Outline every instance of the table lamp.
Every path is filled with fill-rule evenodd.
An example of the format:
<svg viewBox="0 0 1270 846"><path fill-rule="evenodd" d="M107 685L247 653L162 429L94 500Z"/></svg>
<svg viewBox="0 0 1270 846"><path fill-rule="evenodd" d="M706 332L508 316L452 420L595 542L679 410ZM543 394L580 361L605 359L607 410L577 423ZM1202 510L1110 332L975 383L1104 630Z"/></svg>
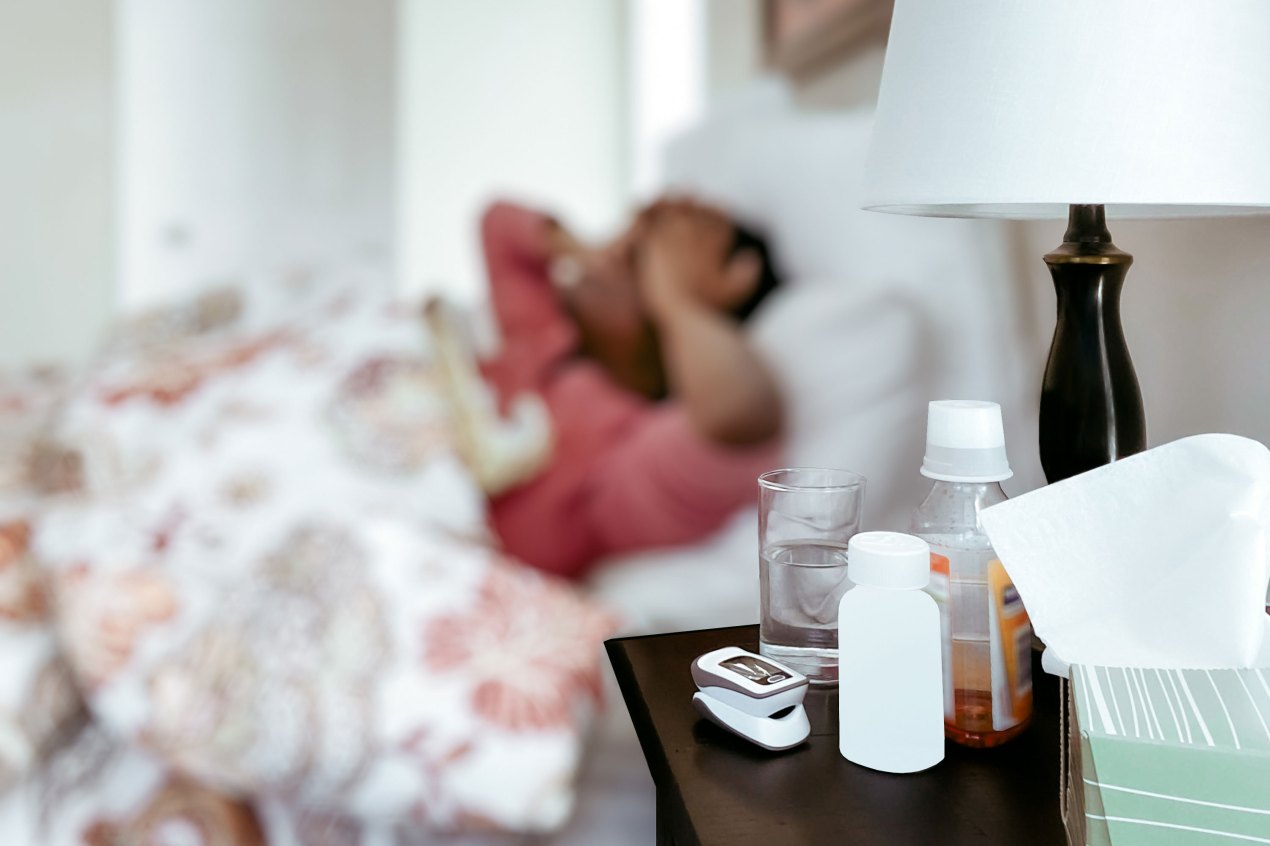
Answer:
<svg viewBox="0 0 1270 846"><path fill-rule="evenodd" d="M865 181L865 209L930 216L1025 219L1068 218L1062 244L1045 257L1057 292L1057 322L1043 383L1040 416L1040 456L1051 483L1146 448L1143 402L1119 318L1120 288L1133 257L1113 245L1106 218L1202 217L1270 212L1270 0L896 0Z"/></svg>

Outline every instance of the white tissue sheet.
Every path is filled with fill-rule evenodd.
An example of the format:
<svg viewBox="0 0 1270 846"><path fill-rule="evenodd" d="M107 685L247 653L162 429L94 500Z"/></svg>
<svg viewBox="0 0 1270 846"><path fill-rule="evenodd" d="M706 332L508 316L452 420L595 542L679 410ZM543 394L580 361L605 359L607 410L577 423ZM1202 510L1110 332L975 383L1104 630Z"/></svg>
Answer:
<svg viewBox="0 0 1270 846"><path fill-rule="evenodd" d="M1267 529L1270 524L1270 450L1256 441L1231 435L1213 434L1185 438L1040 489L983 511L982 521L997 554L1020 593L1037 634L1063 662L1107 666L1205 669L1269 665L1270 619L1267 615Z"/></svg>

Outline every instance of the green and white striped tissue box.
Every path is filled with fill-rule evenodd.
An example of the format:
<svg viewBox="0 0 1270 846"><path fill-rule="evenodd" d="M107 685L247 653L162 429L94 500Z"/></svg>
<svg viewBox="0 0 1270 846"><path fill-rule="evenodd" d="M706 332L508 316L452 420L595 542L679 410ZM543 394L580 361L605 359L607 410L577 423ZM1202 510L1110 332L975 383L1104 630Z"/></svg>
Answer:
<svg viewBox="0 0 1270 846"><path fill-rule="evenodd" d="M1073 665L1067 710L1071 723L1065 816L1072 846L1238 846L1242 844L1270 844L1270 669L1176 670L1136 669Z"/></svg>

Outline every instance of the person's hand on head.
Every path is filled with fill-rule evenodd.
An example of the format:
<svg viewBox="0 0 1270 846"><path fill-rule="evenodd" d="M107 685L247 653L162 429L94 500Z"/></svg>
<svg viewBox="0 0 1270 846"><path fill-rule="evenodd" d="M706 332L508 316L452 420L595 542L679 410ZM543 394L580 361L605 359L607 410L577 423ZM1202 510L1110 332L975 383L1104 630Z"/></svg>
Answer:
<svg viewBox="0 0 1270 846"><path fill-rule="evenodd" d="M664 394L664 378L656 359L656 344L635 278L634 257L642 226L638 218L625 230L607 242L588 244L576 239L560 245L565 248L554 254L550 272L563 303L578 327L581 352L604 366L620 385L652 398Z"/></svg>
<svg viewBox="0 0 1270 846"><path fill-rule="evenodd" d="M586 251L586 246L563 224L554 217L545 217L540 232L542 253L551 258L578 254Z"/></svg>
<svg viewBox="0 0 1270 846"><path fill-rule="evenodd" d="M548 221L545 251L550 263L550 270L554 283L561 289L574 289L584 286L613 295L621 295L621 288L633 288L634 249L640 234L641 223L638 216L628 227L610 240L603 242L590 242L582 240L553 220Z"/></svg>
<svg viewBox="0 0 1270 846"><path fill-rule="evenodd" d="M722 312L728 311L745 301L756 290L762 271L761 259L754 251L745 250L731 255L736 227L722 211L691 200L671 198L657 202L643 213L644 234L637 259L640 287L654 321L678 308L703 307Z"/></svg>

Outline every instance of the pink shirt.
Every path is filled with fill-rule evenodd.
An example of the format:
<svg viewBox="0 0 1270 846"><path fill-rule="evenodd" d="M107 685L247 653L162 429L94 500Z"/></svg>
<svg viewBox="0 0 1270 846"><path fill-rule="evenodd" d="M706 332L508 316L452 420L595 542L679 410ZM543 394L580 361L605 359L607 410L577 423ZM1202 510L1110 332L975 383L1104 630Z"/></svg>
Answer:
<svg viewBox="0 0 1270 846"><path fill-rule="evenodd" d="M598 364L575 356L579 334L552 287L541 246L546 217L513 205L498 202L487 211L482 222L482 236L494 310L504 339L500 354L485 366L485 375L503 403L525 391L541 394L554 420L555 447L548 467L530 482L491 500L492 525L508 552L535 567L566 576L579 576L604 554L692 542L717 529L738 507L756 501L756 475L777 465L780 453L777 439L754 446L734 447L714 443L698 433L676 401L652 402L615 384Z"/></svg>

